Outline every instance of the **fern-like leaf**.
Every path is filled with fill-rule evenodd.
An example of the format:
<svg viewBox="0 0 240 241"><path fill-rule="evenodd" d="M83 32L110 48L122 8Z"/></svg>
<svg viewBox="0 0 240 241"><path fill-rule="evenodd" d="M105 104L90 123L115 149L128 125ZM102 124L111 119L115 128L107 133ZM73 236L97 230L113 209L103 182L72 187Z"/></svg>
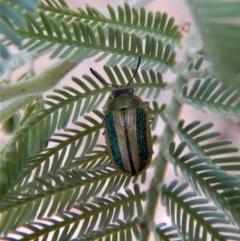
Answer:
<svg viewBox="0 0 240 241"><path fill-rule="evenodd" d="M161 239L159 240L170 241L181 241L181 240L178 234L176 227L172 226L166 226L166 224L165 223L161 223L157 225L156 230L157 233L159 238Z"/></svg>
<svg viewBox="0 0 240 241"><path fill-rule="evenodd" d="M227 90L223 84L222 86L218 80L212 80L211 78L207 78L202 83L198 78L195 82L188 94L188 90L186 86L183 89L182 94L185 100L188 104L193 105L196 109L200 109L201 111L205 112L204 107L205 107L216 113L220 114L226 117L230 117L233 121L240 121L240 109L239 94L237 90L232 86L228 86Z"/></svg>
<svg viewBox="0 0 240 241"><path fill-rule="evenodd" d="M27 31L21 30L17 30L21 37L30 40L22 47L30 50L45 51L54 47L51 57L69 58L73 61L80 61L101 53L96 62L111 55L108 65L118 64L121 62L122 66L133 67L139 54L143 56L144 63L141 69L155 69L158 71L164 71L175 64L175 53L172 49L173 47L169 39L180 39L181 35L179 34L177 26L174 26L174 18L169 19L166 13L163 14L157 13L153 19L152 13L146 14L145 8L139 12L131 8L126 3L123 8L119 5L119 17L118 21L113 15L113 11L109 5L111 19L106 18L95 9L88 6L86 12L80 9L78 13L72 13L67 7L61 7L56 4L51 4L47 0L49 6L41 5L43 9L47 8L35 16L27 15L28 27ZM49 15L44 11L50 11ZM116 22L115 26L112 22ZM155 36L152 31L158 36ZM76 18L74 21L73 16Z"/></svg>
<svg viewBox="0 0 240 241"><path fill-rule="evenodd" d="M77 23L82 22L90 25L93 29L97 29L98 26L103 26L105 31L109 29L110 26L119 29L122 33L127 32L133 33L142 38L146 38L146 35L150 35L156 38L164 41L164 43L169 43L173 45L180 40L181 34L178 29L178 27L174 23L174 18L169 18L167 13L163 13L157 12L154 14L151 12L147 13L145 9L143 8L139 11L134 8L131 8L127 2L122 6L118 6L117 11L116 11L108 4L109 17L106 17L95 8L88 5L86 6L86 10L78 8L78 12L72 10L68 8L55 4L50 5L49 2L45 1L40 5L40 9L48 16L57 21L68 20L67 25L69 26L72 21Z"/></svg>
<svg viewBox="0 0 240 241"><path fill-rule="evenodd" d="M221 170L215 165L214 165L209 157L197 157L197 154L194 152L190 152L182 156L180 156L187 144L183 141L175 150L175 144L173 143L170 144L169 151L171 157L174 163L175 169L179 167L185 178L194 190L200 194L204 193L208 199L214 202L218 208L224 212L233 224L234 223L240 224L240 213L239 211L238 202L240 195L239 189L240 185L240 180L238 176L230 175L225 172Z"/></svg>
<svg viewBox="0 0 240 241"><path fill-rule="evenodd" d="M229 155L233 155L234 152L238 152L238 148L233 147L229 146L232 142L229 140L217 140L215 141L211 139L221 136L221 132L209 132L211 127L213 127L213 123L207 123L203 125L201 125L200 121L194 121L184 127L183 128L184 122L182 119L180 122L179 120L178 128L179 132L178 133L182 141L188 142L187 143L189 148L193 151L197 153L199 157L213 157L217 155L228 155L228 157L226 158L231 158Z"/></svg>
<svg viewBox="0 0 240 241"><path fill-rule="evenodd" d="M81 235L79 238L72 239L72 241L76 241L83 240L81 241L100 240L104 239L115 240L134 240L134 236L137 240L139 240L141 236L137 224L138 226L139 221L137 217L133 220L125 222L122 220L118 220L113 224L108 224L110 225L102 230L97 230L90 233L87 230L86 234Z"/></svg>
<svg viewBox="0 0 240 241"><path fill-rule="evenodd" d="M121 66L125 66L131 68L137 64L137 56L141 53L143 61L141 69L156 69L156 71L166 71L167 69L175 64L175 53L168 43L165 47L161 41L147 35L145 41L133 33L130 34L126 32L123 35L120 30L110 27L106 34L101 26L97 26L97 31L95 34L92 27L82 22L77 25L75 22L71 24L74 29L74 35L71 34L67 24L63 20L60 25L47 18L44 14L39 14L42 20L43 26L40 26L33 17L29 16L28 18L30 26L29 30L25 33L22 31L20 35L31 39L22 47L32 50L44 51L48 48L52 48L53 45L57 46L51 56L54 57L59 56L62 58L70 57L70 60L78 62L90 57L96 56L97 54L102 53L101 55L96 61L102 60L108 56L111 56L106 65L112 66L121 63ZM32 33L29 35L29 31ZM38 41L32 41L36 39Z"/></svg>
<svg viewBox="0 0 240 241"><path fill-rule="evenodd" d="M197 61L189 61L188 64L187 68L183 70L181 74L185 79L196 78L205 78L214 76L216 74L214 68L211 66L207 66L209 67L205 68L206 69L200 68L202 64L206 58L205 56L200 55L200 57L195 60Z"/></svg>
<svg viewBox="0 0 240 241"><path fill-rule="evenodd" d="M177 180L173 181L167 186L164 184L161 189L161 200L163 205L166 206L168 215L171 216L172 223L178 227L178 232L181 236L183 240L189 240L195 241L197 236L201 240L207 240L207 237L210 236L212 241L219 240L239 240L239 236L240 232L238 229L228 226L229 222L222 213L218 212L216 207L211 206L207 206L208 200L206 199L197 197L196 193L192 192L184 192L188 185L189 184L185 183L177 185ZM217 226L213 226L213 224L217 224Z"/></svg>
<svg viewBox="0 0 240 241"><path fill-rule="evenodd" d="M125 193L117 193L113 196L109 196L105 198L95 198L91 203L87 203L74 206L74 211L70 211L58 214L58 220L55 217L40 219L23 226L35 231L33 233L29 233L22 230L16 231L13 233L19 235L18 240L32 240L41 237L45 238L52 232L55 241L71 238L78 226L80 230L77 235L81 237L84 232L91 236L97 234L94 230L96 221L99 220L98 229L103 231L110 223L118 221L120 211L123 211L124 220L129 221L133 219L135 215L140 216L143 212L141 203L141 199L145 196L140 191L138 185L134 185L134 191L127 189ZM127 230L130 229L136 230L136 223L130 226L123 223L125 222L120 222L120 225ZM15 240L17 239L5 237L5 240ZM119 229L115 229L113 234L115 233L119 233ZM60 229L64 229L63 230L60 236ZM73 225L70 230L70 225Z"/></svg>
<svg viewBox="0 0 240 241"><path fill-rule="evenodd" d="M17 28L24 29L26 26L26 21L24 15L25 11L26 12L30 14L34 14L36 12L38 4L39 4L39 0L34 0L28 3L24 1L18 1L9 0L5 1L1 1L0 4L1 13L0 20L0 30L2 35L3 33L4 37L5 38L2 37L0 44L0 56L6 59L10 56L6 46L10 44L6 42L8 41L6 40L10 40L12 44L19 46L21 45L21 38L16 32L13 26L16 26Z"/></svg>
<svg viewBox="0 0 240 241"><path fill-rule="evenodd" d="M114 192L116 192L123 186L127 187L130 182L129 177L128 177L106 167L109 166L109 162L98 161L97 157L97 164L95 168L83 169L82 167L84 163L79 164L80 169L75 169L72 171L64 171L60 169L57 174L49 172L42 177L37 177L32 182L22 185L21 189L10 193L5 197L1 204L0 210L2 214L1 218L3 225L1 225L1 233L8 233L30 219L41 218L45 216L51 216L56 213L61 213L65 211L69 211L72 207L78 203L87 202L90 198L95 197L101 192L103 196L110 195ZM22 212L22 217L18 220L14 220L14 217L18 216ZM96 161L94 158L92 162ZM13 221L8 222L9 219Z"/></svg>

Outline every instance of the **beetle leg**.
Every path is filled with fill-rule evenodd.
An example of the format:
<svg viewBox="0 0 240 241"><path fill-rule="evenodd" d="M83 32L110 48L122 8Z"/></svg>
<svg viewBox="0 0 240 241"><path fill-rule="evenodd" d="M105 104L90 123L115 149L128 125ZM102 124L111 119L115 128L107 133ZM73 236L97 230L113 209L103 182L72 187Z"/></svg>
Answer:
<svg viewBox="0 0 240 241"><path fill-rule="evenodd" d="M104 151L107 157L108 156L109 158L109 153L107 149L107 146Z"/></svg>
<svg viewBox="0 0 240 241"><path fill-rule="evenodd" d="M145 102L147 109L149 106L149 102Z"/></svg>
<svg viewBox="0 0 240 241"><path fill-rule="evenodd" d="M150 119L149 120L150 124L152 124L154 120L154 117L152 116L148 118Z"/></svg>

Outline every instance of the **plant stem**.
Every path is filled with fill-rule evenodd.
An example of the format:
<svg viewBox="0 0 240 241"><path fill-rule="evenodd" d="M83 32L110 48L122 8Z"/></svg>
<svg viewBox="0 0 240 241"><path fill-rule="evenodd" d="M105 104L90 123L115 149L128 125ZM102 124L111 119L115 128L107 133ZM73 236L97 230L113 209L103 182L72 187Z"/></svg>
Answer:
<svg viewBox="0 0 240 241"><path fill-rule="evenodd" d="M164 153L168 150L169 144L173 139L175 134L171 128L171 124L177 122L181 111L182 104L178 102L177 97L173 94L171 102L169 106L169 113L168 118L169 122L167 123L163 132L162 138L161 147L159 151L157 160L155 168L154 175L150 183L150 186L148 190L147 199L145 210L141 222L143 225L142 236L141 241L149 240L150 231L154 231L156 227L152 227L151 224L153 222L156 211L159 198L159 185L163 182L166 171L167 164L167 160ZM181 92L181 89L185 83L185 82L180 73L176 80L176 88L179 93Z"/></svg>
<svg viewBox="0 0 240 241"><path fill-rule="evenodd" d="M63 60L57 64L38 75L25 81L20 82L10 85L5 86L0 89L0 102L1 102L12 99L23 97L39 95L46 91L51 89L52 88L71 70L79 63L73 62L71 62L67 60Z"/></svg>

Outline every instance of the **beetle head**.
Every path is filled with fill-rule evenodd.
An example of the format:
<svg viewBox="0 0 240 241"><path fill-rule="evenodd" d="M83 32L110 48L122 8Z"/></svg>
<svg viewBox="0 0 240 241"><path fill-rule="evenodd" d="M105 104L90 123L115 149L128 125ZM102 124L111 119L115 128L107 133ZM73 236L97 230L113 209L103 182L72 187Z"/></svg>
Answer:
<svg viewBox="0 0 240 241"><path fill-rule="evenodd" d="M127 86L120 86L116 88L116 89L112 91L112 94L114 98L121 96L125 96L132 95L134 91L135 90L131 87Z"/></svg>
<svg viewBox="0 0 240 241"><path fill-rule="evenodd" d="M133 79L136 75L139 67L140 65L141 60L141 56L139 56L137 66L134 73L132 77L129 81L127 85L120 86L111 84L112 83L107 83L102 76L97 73L96 71L91 68L90 69L91 73L99 80L103 83L109 85L110 85L116 88L117 89L113 91L112 94L114 98L120 96L132 95L134 91L132 87L129 87L130 84Z"/></svg>

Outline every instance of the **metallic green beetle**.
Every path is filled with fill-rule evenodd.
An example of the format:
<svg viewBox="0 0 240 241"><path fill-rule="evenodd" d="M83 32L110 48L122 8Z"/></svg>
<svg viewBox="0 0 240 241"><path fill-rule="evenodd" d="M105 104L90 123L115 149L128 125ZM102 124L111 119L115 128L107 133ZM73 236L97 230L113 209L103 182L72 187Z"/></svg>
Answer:
<svg viewBox="0 0 240 241"><path fill-rule="evenodd" d="M96 72L90 68L90 70L95 77L105 84L111 85L116 88L112 92L112 97L106 102L107 108L105 112L104 122L105 136L107 147L107 151L111 160L115 167L123 173L130 176L135 176L140 174L145 171L150 164L153 152L150 125L153 119L148 113L149 106L148 102L143 102L137 95L133 95L134 89L129 86L130 83L137 73L141 60L141 56L139 56L137 67L134 74L127 85L117 86L108 83Z"/></svg>

